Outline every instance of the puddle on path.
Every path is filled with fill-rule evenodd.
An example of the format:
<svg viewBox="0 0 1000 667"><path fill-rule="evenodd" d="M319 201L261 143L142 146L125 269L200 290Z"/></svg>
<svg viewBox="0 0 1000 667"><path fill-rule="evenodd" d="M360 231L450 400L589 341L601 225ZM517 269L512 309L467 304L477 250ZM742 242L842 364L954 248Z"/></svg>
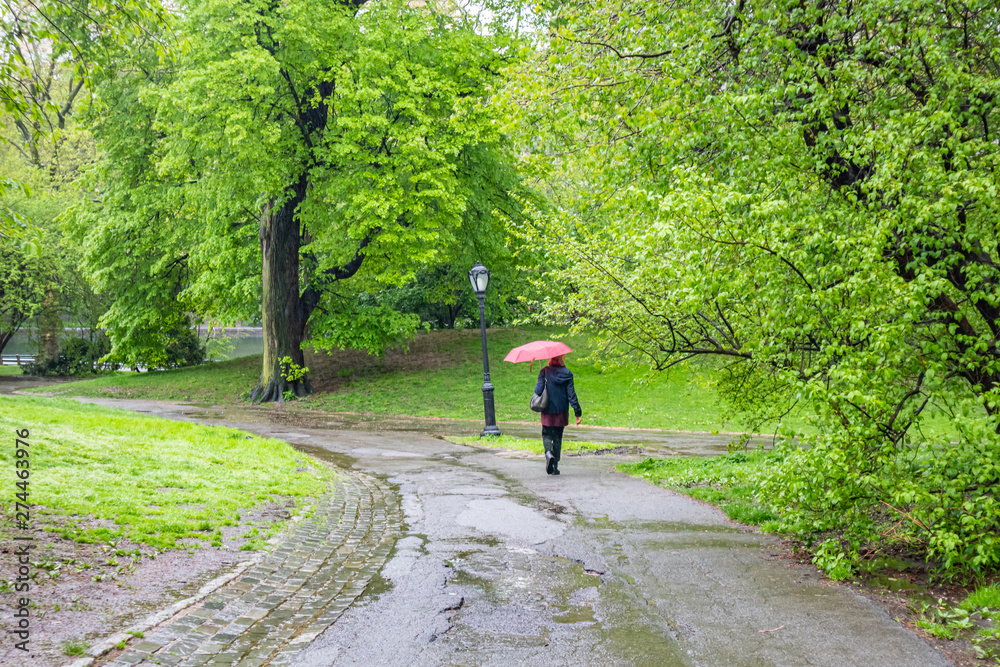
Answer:
<svg viewBox="0 0 1000 667"><path fill-rule="evenodd" d="M633 664L674 666L689 663L669 622L665 623L645 601L638 599L633 587L614 575L599 575L586 571L581 564L559 556L544 555L531 549L509 549L504 551L468 552L459 554L449 562L454 572L448 583L449 589L465 596L466 604L453 620L455 630L442 640L442 649L467 647L481 658L486 658L504 642L507 650L520 647L529 655L530 647L545 647L546 654L557 662L567 648L573 647L570 655L588 655L587 664L602 665Z"/></svg>
<svg viewBox="0 0 1000 667"><path fill-rule="evenodd" d="M576 522L588 528L608 530L617 533L627 531L639 532L653 536L660 533L672 534L682 532L735 534L748 532L748 529L726 524L702 524L667 521L638 520L628 521L614 521L604 517L592 517L578 516Z"/></svg>
<svg viewBox="0 0 1000 667"><path fill-rule="evenodd" d="M903 577L891 577L885 574L878 574L866 577L866 582L872 586L883 588L891 592L908 591L912 591L918 594L926 595L928 600L933 601L933 597L929 595L927 587L919 584L914 583Z"/></svg>
<svg viewBox="0 0 1000 667"><path fill-rule="evenodd" d="M351 469L356 464L357 459L348 455L332 451L326 448L320 446L301 444L291 444L294 448L319 460L344 469Z"/></svg>

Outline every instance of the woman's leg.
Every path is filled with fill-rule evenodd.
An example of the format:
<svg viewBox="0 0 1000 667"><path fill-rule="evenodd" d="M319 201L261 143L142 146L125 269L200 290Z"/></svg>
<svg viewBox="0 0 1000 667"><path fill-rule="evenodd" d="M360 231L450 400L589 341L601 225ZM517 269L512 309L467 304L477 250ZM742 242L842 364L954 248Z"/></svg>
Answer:
<svg viewBox="0 0 1000 667"><path fill-rule="evenodd" d="M553 474L554 467L558 457L553 453L554 441L553 432L557 427L542 426L542 436L545 454L546 466L546 473Z"/></svg>
<svg viewBox="0 0 1000 667"><path fill-rule="evenodd" d="M552 453L555 464L553 468L553 474L559 474L558 469L558 463L561 457L561 451L562 439L564 427L552 427L552 432L551 436L552 440Z"/></svg>

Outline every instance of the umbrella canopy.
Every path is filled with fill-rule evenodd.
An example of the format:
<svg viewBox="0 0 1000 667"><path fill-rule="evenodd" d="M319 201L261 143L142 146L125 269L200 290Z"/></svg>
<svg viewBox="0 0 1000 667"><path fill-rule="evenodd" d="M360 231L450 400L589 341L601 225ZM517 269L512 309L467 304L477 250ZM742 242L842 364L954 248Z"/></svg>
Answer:
<svg viewBox="0 0 1000 667"><path fill-rule="evenodd" d="M503 360L514 363L544 359L548 359L568 353L573 352L573 350L563 343L551 341L536 341L516 347L509 352Z"/></svg>

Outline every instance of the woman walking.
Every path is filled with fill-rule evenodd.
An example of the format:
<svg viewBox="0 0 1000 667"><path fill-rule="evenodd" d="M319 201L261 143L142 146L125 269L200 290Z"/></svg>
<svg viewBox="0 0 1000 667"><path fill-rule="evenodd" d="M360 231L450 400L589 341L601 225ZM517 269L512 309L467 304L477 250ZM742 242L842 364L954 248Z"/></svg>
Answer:
<svg viewBox="0 0 1000 667"><path fill-rule="evenodd" d="M564 364L565 354L550 359L549 365L541 369L535 389L535 394L541 394L547 384L548 403L541 413L542 434L545 451L547 475L559 475L558 464L560 459L563 429L568 423L568 409L571 404L574 410L577 425L581 424L582 412L574 387L573 375Z"/></svg>

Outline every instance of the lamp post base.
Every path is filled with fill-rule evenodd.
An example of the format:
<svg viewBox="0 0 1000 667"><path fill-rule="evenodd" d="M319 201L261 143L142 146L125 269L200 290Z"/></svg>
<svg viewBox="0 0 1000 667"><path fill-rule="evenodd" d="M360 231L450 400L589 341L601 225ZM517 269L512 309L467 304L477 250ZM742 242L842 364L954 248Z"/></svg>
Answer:
<svg viewBox="0 0 1000 667"><path fill-rule="evenodd" d="M493 436L501 436L502 434L496 425L487 425L483 430L480 437Z"/></svg>

